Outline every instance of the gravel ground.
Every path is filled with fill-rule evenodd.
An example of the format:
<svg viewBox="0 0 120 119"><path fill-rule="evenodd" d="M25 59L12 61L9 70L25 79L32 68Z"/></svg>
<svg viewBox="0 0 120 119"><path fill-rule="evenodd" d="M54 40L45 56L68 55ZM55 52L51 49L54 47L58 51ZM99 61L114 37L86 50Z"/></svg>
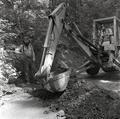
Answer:
<svg viewBox="0 0 120 119"><path fill-rule="evenodd" d="M118 94L114 92L103 89L97 86L91 82L89 81L82 80L78 78L74 78L72 79L71 79L66 90L66 91L57 94L53 94L42 89L33 87L35 88L30 87L25 89L19 88L12 84L10 85L2 85L1 88L1 99L3 99L5 95L11 95L11 96L16 93L18 94L18 93L22 94L26 93L30 94L34 97L39 97L39 101L41 102L42 100L42 106L45 107L49 107L49 111L44 113L55 112L57 112L61 110L63 110L67 119L120 119L120 110L119 112L120 105L120 98ZM5 98L4 101L1 100L1 107L5 102ZM28 89L30 91L24 91Z"/></svg>
<svg viewBox="0 0 120 119"><path fill-rule="evenodd" d="M120 117L120 110L119 112L120 104L120 98L117 93L103 89L100 88L94 85L93 83L82 80L83 81L76 79L70 81L67 89L66 90L59 98L51 99L44 98L44 106L48 106L50 109L50 111L54 111L64 110L66 115L67 119L119 119ZM53 97L52 95L51 97ZM40 97L40 94L39 95Z"/></svg>

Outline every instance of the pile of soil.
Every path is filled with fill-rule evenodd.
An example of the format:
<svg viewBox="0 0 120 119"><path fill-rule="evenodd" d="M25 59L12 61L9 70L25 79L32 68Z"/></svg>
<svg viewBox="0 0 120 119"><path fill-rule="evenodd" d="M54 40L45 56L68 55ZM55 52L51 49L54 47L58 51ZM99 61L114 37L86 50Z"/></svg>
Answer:
<svg viewBox="0 0 120 119"><path fill-rule="evenodd" d="M64 110L66 115L67 119L119 119L120 117L120 110L119 112L120 104L120 98L117 93L110 91L102 89L96 86L92 83L87 81L75 79L70 81L68 87L64 93L58 98L56 99L46 100L45 103L46 106L49 106L50 110L51 111L55 111Z"/></svg>

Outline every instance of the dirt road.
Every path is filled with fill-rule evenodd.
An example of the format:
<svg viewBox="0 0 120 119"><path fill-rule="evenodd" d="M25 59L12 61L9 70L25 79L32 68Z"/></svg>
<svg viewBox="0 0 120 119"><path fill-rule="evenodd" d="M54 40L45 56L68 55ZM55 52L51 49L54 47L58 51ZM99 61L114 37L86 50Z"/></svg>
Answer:
<svg viewBox="0 0 120 119"><path fill-rule="evenodd" d="M52 112L47 113L49 114L44 113L49 110L48 107L44 106L43 103L45 103L44 100L41 100L40 97L38 98L35 97L29 93L32 89L33 91L35 87L38 88L40 87L38 86L26 86L27 90L28 89L30 90L27 92L25 92L24 88L17 88L19 89L15 92L17 93L9 94L8 94L4 96L0 99L1 106L0 107L0 119L56 119L56 113ZM111 73L104 73L102 70L97 76L91 77L86 74L87 73L82 73L78 76L79 80L83 80L83 79L89 82L91 82L99 87L103 89L111 90L117 92L120 96L120 74L119 72ZM20 89L22 91L17 91Z"/></svg>
<svg viewBox="0 0 120 119"><path fill-rule="evenodd" d="M104 72L101 70L99 74L93 77L94 76L88 76L85 72L80 74L78 77L82 79L84 79L91 82L100 87L104 89L110 90L114 91L118 93L120 92L120 72L112 72L108 73Z"/></svg>
<svg viewBox="0 0 120 119"><path fill-rule="evenodd" d="M4 96L3 95L1 99L0 97L0 104L1 102L0 109L0 119L56 119L56 113L51 112L47 113L44 112L48 111L48 108L43 106L43 100L40 100L40 99L29 94L30 90L32 90L32 87L30 86L26 86L27 89L25 89L29 92L26 92L24 88L17 88L17 91L14 92L16 93L10 94L9 93ZM35 89L35 86L34 87Z"/></svg>

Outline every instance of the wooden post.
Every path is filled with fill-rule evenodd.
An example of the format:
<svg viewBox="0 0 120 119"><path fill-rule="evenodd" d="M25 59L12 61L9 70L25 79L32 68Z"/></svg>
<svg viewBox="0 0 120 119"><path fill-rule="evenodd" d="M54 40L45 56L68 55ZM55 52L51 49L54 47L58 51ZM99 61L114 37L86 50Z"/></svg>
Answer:
<svg viewBox="0 0 120 119"><path fill-rule="evenodd" d="M93 22L93 35L92 33L93 37L93 44L95 45L97 43L96 38L96 24L94 20Z"/></svg>
<svg viewBox="0 0 120 119"><path fill-rule="evenodd" d="M117 52L117 25L116 27L117 23L116 16L114 16L113 26L114 30L114 40L115 52L115 57L117 54L116 55Z"/></svg>

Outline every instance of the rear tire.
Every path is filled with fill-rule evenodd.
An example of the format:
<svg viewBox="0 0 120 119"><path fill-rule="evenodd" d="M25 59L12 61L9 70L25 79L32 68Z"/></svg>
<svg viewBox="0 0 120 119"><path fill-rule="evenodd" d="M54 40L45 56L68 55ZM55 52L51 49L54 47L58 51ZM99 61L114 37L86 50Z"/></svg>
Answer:
<svg viewBox="0 0 120 119"><path fill-rule="evenodd" d="M100 70L100 66L94 65L93 66L87 69L86 71L88 74L93 76L94 75L98 74L99 70Z"/></svg>

